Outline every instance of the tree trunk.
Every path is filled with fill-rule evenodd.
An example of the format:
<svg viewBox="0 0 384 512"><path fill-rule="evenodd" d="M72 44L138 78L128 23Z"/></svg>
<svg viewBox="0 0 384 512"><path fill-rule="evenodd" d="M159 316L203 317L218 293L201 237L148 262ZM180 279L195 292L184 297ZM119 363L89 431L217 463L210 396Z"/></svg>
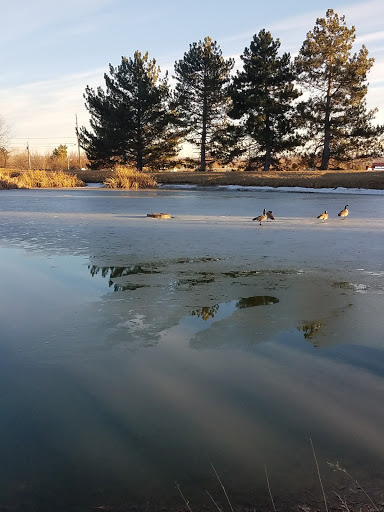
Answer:
<svg viewBox="0 0 384 512"><path fill-rule="evenodd" d="M322 159L320 169L323 170L327 170L329 165L330 155L331 136L330 115L331 94L331 90L332 84L330 77L328 83L328 88L327 92L325 113L324 126L324 142L323 146Z"/></svg>
<svg viewBox="0 0 384 512"><path fill-rule="evenodd" d="M270 127L270 119L269 114L267 114L265 124L266 144L263 171L265 172L269 171L272 159L271 150L271 146L270 142L271 138Z"/></svg>
<svg viewBox="0 0 384 512"><path fill-rule="evenodd" d="M206 135L204 134L202 134L201 148L200 165L200 170L202 171L206 171L206 143L205 141ZM203 140L203 135L204 135L204 139Z"/></svg>
<svg viewBox="0 0 384 512"><path fill-rule="evenodd" d="M207 127L207 111L208 107L207 102L207 98L205 94L203 102L202 124L201 145L200 170L204 172L206 171L206 149Z"/></svg>
<svg viewBox="0 0 384 512"><path fill-rule="evenodd" d="M269 171L272 159L271 155L271 151L269 146L267 146L265 155L264 162L263 171L267 172L268 171Z"/></svg>
<svg viewBox="0 0 384 512"><path fill-rule="evenodd" d="M143 158L142 153L139 149L137 157L137 163L136 167L138 172L142 172L143 168Z"/></svg>
<svg viewBox="0 0 384 512"><path fill-rule="evenodd" d="M139 106L138 110L137 127L137 153L136 164L136 168L138 172L142 172L143 168L143 143L142 136L141 115L141 110Z"/></svg>
<svg viewBox="0 0 384 512"><path fill-rule="evenodd" d="M322 155L322 159L320 169L323 170L327 170L329 165L330 155L330 147L331 135L330 131L329 114L328 115L328 119L326 118L325 122L324 139L324 143Z"/></svg>

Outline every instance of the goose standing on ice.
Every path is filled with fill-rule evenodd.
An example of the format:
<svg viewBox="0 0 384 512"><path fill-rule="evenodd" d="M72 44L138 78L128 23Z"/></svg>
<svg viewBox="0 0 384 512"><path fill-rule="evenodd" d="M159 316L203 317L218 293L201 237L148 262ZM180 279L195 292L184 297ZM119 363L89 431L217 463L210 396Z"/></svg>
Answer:
<svg viewBox="0 0 384 512"><path fill-rule="evenodd" d="M275 220L275 218L271 210L270 210L266 212L267 217L267 221L268 219L271 220Z"/></svg>
<svg viewBox="0 0 384 512"><path fill-rule="evenodd" d="M344 209L338 213L338 216L342 218L340 219L344 219L348 216L349 212L348 209L348 205L345 205Z"/></svg>
<svg viewBox="0 0 384 512"><path fill-rule="evenodd" d="M260 224L261 225L263 221L266 221L267 219L267 215L266 210L264 207L263 214L256 217L251 220L256 221L258 221Z"/></svg>
<svg viewBox="0 0 384 512"><path fill-rule="evenodd" d="M326 211L318 216L317 217L317 218L322 220L324 223L328 218L328 214L326 210L324 210Z"/></svg>

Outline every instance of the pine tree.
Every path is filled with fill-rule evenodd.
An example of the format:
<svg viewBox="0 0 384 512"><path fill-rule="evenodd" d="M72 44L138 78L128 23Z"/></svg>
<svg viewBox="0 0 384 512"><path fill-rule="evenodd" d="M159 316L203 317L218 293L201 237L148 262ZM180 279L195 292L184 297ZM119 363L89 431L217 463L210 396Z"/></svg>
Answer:
<svg viewBox="0 0 384 512"><path fill-rule="evenodd" d="M88 86L85 93L86 105L91 117L90 122L92 131L82 127L79 133L80 144L85 150L93 168L122 164L134 165L138 171L142 171L144 167L159 168L165 165L170 158L176 156L179 139L179 134L176 128L176 117L170 106L171 96L167 78L160 79L160 69L154 60L149 60L148 53L143 55L137 50L133 59L124 57L118 67L109 66L109 74L104 75L106 91L99 87L96 91Z"/></svg>
<svg viewBox="0 0 384 512"><path fill-rule="evenodd" d="M175 93L177 108L184 126L188 133L187 140L200 148L200 170L205 172L207 154L209 154L215 132L220 128L225 116L225 110L228 103L228 86L230 79L230 73L234 65L233 59L224 60L220 47L207 36L203 41L196 42L190 45L189 51L185 53L183 59L175 63L175 77L177 81Z"/></svg>
<svg viewBox="0 0 384 512"><path fill-rule="evenodd" d="M312 142L312 155L321 157L320 169L328 169L330 159L342 160L372 152L379 142L378 138L383 132L382 127L374 127L372 123L377 109L367 110L365 97L368 89L366 77L374 62L374 58L369 58L367 49L364 45L356 55L351 53L356 36L355 27L347 28L344 15L340 17L330 8L324 18L317 18L315 28L308 33L295 62L300 84L307 90L308 100L300 105L302 117L306 124L308 137Z"/></svg>
<svg viewBox="0 0 384 512"><path fill-rule="evenodd" d="M269 32L262 30L254 36L249 48L245 48L244 52L241 56L243 63L243 70L238 72L233 81L231 95L233 105L229 114L234 119L240 120L240 124L242 128L243 152L247 152L248 166L252 167L256 163L262 163L264 171L268 171L272 165L278 166L278 156L294 148L301 142L296 132L297 112L293 102L301 95L294 85L295 76L289 52L279 56L278 52L280 45L279 39L274 40Z"/></svg>
<svg viewBox="0 0 384 512"><path fill-rule="evenodd" d="M66 145L60 145L52 151L52 158L56 159L63 160L67 159L67 149L68 149Z"/></svg>

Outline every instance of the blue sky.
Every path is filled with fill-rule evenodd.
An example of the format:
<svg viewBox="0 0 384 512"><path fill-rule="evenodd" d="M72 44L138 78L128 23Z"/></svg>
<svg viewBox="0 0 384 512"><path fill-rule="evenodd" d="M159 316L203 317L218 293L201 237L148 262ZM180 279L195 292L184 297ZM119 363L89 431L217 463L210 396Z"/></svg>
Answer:
<svg viewBox="0 0 384 512"><path fill-rule="evenodd" d="M327 9L332 7L340 16L345 14L347 25L356 27L356 51L365 43L375 64L368 77L369 84L368 105L379 109L376 121L384 124L384 2L380 0L346 2L342 0L333 5L322 1L310 2L300 0L259 2L255 0L239 0L232 2L217 0L197 0L193 2L180 0L148 0L141 2L129 0L70 0L53 4L51 0L0 0L1 16L0 45L1 50L0 95L0 116L11 126L12 138L10 147L24 148L29 141L31 151L50 152L60 144L75 144L75 115L80 125L88 125L89 116L85 108L83 95L86 85L104 87L103 74L108 71L108 64L119 65L122 56L132 57L135 50L148 51L151 58L155 58L163 71L168 70L172 74L174 62L182 58L190 43L208 36L217 41L226 57L233 57L239 61L239 56L250 42L254 34L263 29L269 30L274 38L280 38L282 52L287 50L293 56L298 52L307 32L313 28L317 17L324 17Z"/></svg>

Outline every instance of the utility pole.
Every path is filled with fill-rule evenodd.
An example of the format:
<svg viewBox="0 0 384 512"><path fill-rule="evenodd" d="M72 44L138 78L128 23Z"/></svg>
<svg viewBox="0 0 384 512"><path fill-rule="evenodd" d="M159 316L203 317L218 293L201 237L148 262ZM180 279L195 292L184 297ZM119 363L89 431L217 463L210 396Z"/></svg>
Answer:
<svg viewBox="0 0 384 512"><path fill-rule="evenodd" d="M77 113L76 115L76 133L78 148L78 152L79 166L79 170L81 170L81 159L80 150L79 135L78 126Z"/></svg>
<svg viewBox="0 0 384 512"><path fill-rule="evenodd" d="M29 142L27 142L27 146L28 162L28 169L31 170L31 160L30 155Z"/></svg>

